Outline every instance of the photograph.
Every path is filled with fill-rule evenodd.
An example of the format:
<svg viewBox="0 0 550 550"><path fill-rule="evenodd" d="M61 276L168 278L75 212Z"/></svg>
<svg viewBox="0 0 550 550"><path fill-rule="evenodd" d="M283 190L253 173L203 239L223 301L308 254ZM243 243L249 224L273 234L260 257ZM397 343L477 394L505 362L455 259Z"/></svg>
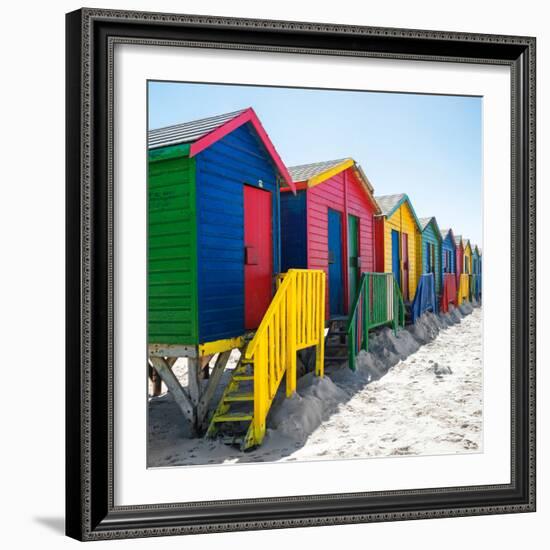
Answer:
<svg viewBox="0 0 550 550"><path fill-rule="evenodd" d="M249 85L230 83L147 80L147 90L147 266L147 349L144 354L147 413L147 468L368 459L484 453L483 275L483 96Z"/></svg>

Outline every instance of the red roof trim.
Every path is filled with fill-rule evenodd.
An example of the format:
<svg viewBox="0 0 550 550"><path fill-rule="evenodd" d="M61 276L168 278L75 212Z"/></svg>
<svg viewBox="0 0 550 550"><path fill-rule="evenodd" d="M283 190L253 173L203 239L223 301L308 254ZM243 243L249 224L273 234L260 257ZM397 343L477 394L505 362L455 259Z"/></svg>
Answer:
<svg viewBox="0 0 550 550"><path fill-rule="evenodd" d="M254 127L260 139L270 155L285 183L295 192L295 186L289 173L285 165L276 150L267 133L264 129L256 114L252 108L248 108L243 112L200 138L191 145L189 156L193 157L244 124L251 123Z"/></svg>

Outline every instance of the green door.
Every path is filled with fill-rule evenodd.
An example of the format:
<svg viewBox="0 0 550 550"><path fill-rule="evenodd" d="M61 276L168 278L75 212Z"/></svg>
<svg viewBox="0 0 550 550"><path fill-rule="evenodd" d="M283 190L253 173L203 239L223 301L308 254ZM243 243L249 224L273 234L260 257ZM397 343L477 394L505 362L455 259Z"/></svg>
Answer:
<svg viewBox="0 0 550 550"><path fill-rule="evenodd" d="M350 309L356 297L358 283L360 278L359 238L359 219L353 215L348 215L348 279L349 299Z"/></svg>

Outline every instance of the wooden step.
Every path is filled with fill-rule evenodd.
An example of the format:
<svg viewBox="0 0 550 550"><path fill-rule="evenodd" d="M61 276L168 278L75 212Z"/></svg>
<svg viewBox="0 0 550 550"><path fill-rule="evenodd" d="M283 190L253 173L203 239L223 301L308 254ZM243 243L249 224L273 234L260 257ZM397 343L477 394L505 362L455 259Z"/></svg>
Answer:
<svg viewBox="0 0 550 550"><path fill-rule="evenodd" d="M254 396L253 392L242 392L238 393L231 393L225 396L224 401L227 402L237 402L252 401L254 400Z"/></svg>
<svg viewBox="0 0 550 550"><path fill-rule="evenodd" d="M325 355L325 361L328 362L345 362L348 360L348 356L346 355L333 356L329 356Z"/></svg>
<svg viewBox="0 0 550 550"><path fill-rule="evenodd" d="M336 349L334 350L342 349L346 349L348 348L348 344L346 343L330 343L325 345L325 350Z"/></svg>
<svg viewBox="0 0 550 550"><path fill-rule="evenodd" d="M227 445L236 445L241 446L244 441L244 437L242 436L221 436L220 438L221 442Z"/></svg>
<svg viewBox="0 0 550 550"><path fill-rule="evenodd" d="M227 422L239 422L250 421L253 417L252 413L239 412L235 411L236 412L230 412L214 417L212 421L216 423Z"/></svg>
<svg viewBox="0 0 550 550"><path fill-rule="evenodd" d="M254 368L250 368L249 365L245 365L239 364L234 370L234 374L250 374L253 369Z"/></svg>
<svg viewBox="0 0 550 550"><path fill-rule="evenodd" d="M338 315L334 315L330 317L329 321L330 323L345 322L348 320L348 316L346 315L340 314Z"/></svg>
<svg viewBox="0 0 550 550"><path fill-rule="evenodd" d="M238 381L250 381L254 380L254 376L253 375L249 375L235 374L232 378L233 380Z"/></svg>

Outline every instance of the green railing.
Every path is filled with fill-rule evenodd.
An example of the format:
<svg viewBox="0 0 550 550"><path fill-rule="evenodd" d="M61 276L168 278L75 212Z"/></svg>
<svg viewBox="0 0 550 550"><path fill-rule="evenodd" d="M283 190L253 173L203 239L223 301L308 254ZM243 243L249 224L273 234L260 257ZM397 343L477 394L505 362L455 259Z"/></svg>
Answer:
<svg viewBox="0 0 550 550"><path fill-rule="evenodd" d="M405 309L401 292L392 274L388 273L363 273L358 287L357 294L353 303L347 329L348 337L348 345L349 367L355 371L355 360L358 353L362 350L368 351L369 331L376 327L384 325L391 325L396 333L398 326L404 326Z"/></svg>

